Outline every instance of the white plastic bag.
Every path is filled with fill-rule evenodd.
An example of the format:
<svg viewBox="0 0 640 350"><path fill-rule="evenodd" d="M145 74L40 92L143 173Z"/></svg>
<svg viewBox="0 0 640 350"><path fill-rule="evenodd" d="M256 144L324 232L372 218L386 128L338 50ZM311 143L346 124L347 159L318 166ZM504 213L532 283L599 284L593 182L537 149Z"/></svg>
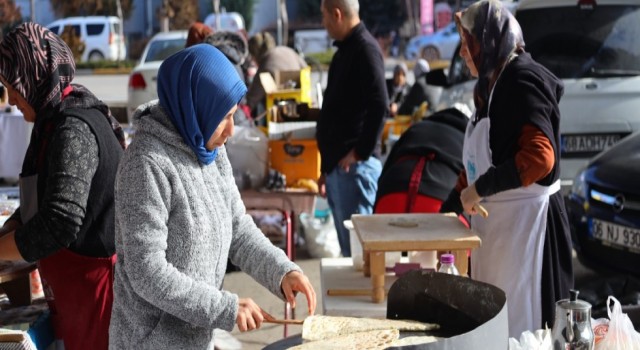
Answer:
<svg viewBox="0 0 640 350"><path fill-rule="evenodd" d="M313 258L334 258L340 256L340 248L332 215L330 213L324 218L317 218L307 213L302 213L299 217L304 230L306 244L309 255Z"/></svg>
<svg viewBox="0 0 640 350"><path fill-rule="evenodd" d="M627 314L623 314L620 302L615 297L609 296L607 300L607 312L610 320L607 334L604 337L595 347L596 350L640 350L640 333L636 332L632 323ZM611 308L611 301L613 301L613 308Z"/></svg>
<svg viewBox="0 0 640 350"><path fill-rule="evenodd" d="M529 331L525 331L520 335L520 339L519 341L514 338L509 338L509 350L553 350L552 344L551 331L548 329L539 329L533 333Z"/></svg>

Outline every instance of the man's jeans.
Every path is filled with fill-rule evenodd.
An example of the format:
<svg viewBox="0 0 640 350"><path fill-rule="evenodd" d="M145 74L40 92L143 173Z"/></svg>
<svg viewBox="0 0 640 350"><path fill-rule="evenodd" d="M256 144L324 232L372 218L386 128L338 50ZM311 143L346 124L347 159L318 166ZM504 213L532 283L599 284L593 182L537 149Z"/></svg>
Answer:
<svg viewBox="0 0 640 350"><path fill-rule="evenodd" d="M349 230L344 227L343 221L350 219L352 214L372 214L376 196L378 179L381 173L381 161L374 157L370 157L367 161L360 161L351 165L348 173L338 165L326 177L326 188L328 204L332 211L342 255L345 257L351 257Z"/></svg>

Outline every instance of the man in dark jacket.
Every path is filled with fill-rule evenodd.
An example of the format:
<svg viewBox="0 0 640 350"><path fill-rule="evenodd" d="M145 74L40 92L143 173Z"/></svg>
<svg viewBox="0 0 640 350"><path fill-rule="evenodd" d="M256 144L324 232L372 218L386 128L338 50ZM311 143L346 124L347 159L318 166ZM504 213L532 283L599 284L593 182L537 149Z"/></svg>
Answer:
<svg viewBox="0 0 640 350"><path fill-rule="evenodd" d="M381 167L379 159L380 139L384 118L389 115L389 103L385 81L383 57L378 44L361 22L358 14L359 5L357 0L323 0L321 7L324 26L332 38L336 40L334 44L338 49L331 62L321 115L317 125L317 138L321 159L321 175L318 181L321 195L326 195L333 214L343 257L351 255L348 229L343 226L343 221L350 219L352 214L368 214L372 213Z"/></svg>

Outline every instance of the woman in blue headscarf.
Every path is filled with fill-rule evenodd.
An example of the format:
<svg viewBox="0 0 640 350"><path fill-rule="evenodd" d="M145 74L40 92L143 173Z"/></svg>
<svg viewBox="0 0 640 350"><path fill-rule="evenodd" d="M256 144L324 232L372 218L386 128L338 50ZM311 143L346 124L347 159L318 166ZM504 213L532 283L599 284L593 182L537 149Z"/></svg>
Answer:
<svg viewBox="0 0 640 350"><path fill-rule="evenodd" d="M158 72L158 100L142 106L135 112L136 135L121 161L116 182L116 248L118 256L114 287L114 303L110 328L110 349L213 349L213 330L217 328L231 331L236 323L241 331L259 328L266 314L250 298L242 298L221 289L228 257L235 264L280 298L295 302L294 293L301 292L307 296L309 314L315 311L316 299L312 286L299 267L289 260L282 250L272 245L247 214L234 180L224 144L233 133L233 114L246 91L245 85L228 59L217 49L210 45L197 45L178 52L164 61Z"/></svg>

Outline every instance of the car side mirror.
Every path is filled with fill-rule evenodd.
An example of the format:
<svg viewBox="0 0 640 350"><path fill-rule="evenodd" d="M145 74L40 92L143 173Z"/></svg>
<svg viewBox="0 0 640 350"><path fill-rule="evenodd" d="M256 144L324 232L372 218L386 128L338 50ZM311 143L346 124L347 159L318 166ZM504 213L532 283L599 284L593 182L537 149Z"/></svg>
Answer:
<svg viewBox="0 0 640 350"><path fill-rule="evenodd" d="M426 76L427 84L430 85L445 87L448 86L448 79L446 74L445 73L444 69L436 69L429 72L428 72Z"/></svg>

